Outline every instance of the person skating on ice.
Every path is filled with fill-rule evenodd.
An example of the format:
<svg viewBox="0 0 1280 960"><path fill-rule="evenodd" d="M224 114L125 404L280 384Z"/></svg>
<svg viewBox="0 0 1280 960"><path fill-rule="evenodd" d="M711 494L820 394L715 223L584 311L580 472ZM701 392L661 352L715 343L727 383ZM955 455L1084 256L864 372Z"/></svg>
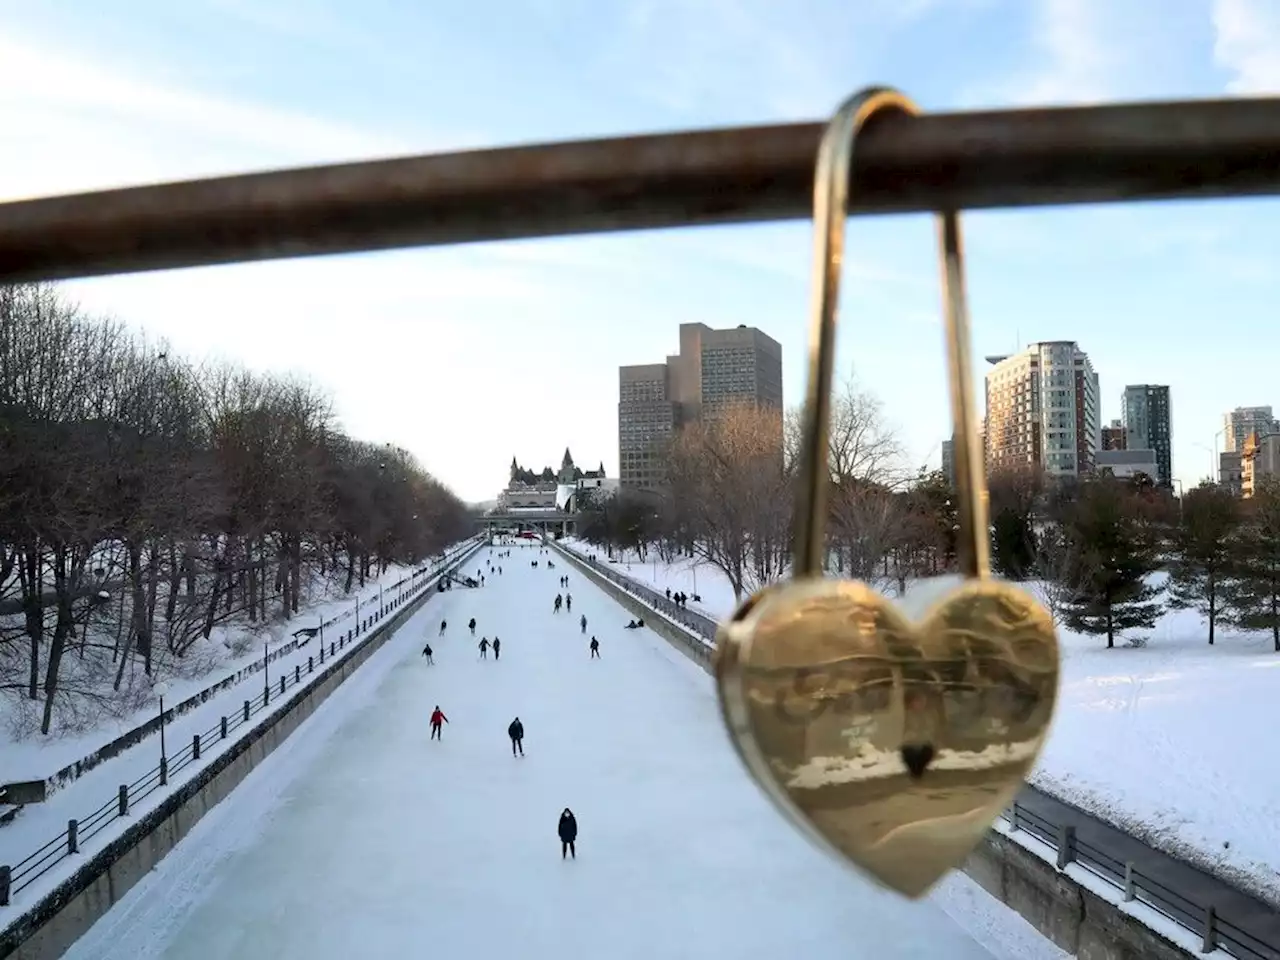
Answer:
<svg viewBox="0 0 1280 960"><path fill-rule="evenodd" d="M517 716L508 727L508 734L511 741L513 758L517 755L517 749L519 752L519 756L523 757L523 746L524 728L522 723Z"/></svg>
<svg viewBox="0 0 1280 960"><path fill-rule="evenodd" d="M470 620L468 625L472 636L474 636L476 628L476 620L473 616Z"/></svg>
<svg viewBox="0 0 1280 960"><path fill-rule="evenodd" d="M496 660L500 659L500 649L501 645L500 640L496 635L492 643L492 648L495 656L494 659Z"/></svg>
<svg viewBox="0 0 1280 960"><path fill-rule="evenodd" d="M433 651L430 645L428 644L423 647L422 656L427 660L428 664L434 664L433 655Z"/></svg>
<svg viewBox="0 0 1280 960"><path fill-rule="evenodd" d="M558 826L558 835L562 845L562 860L569 854L576 860L576 838L578 831L578 826L575 816L569 808L565 808L559 819Z"/></svg>
<svg viewBox="0 0 1280 960"><path fill-rule="evenodd" d="M450 722L438 705L436 705L430 717L431 735L432 740L442 739L442 724Z"/></svg>
<svg viewBox="0 0 1280 960"><path fill-rule="evenodd" d="M488 639L483 637L479 644L480 656L481 660L487 659L487 652L490 645Z"/></svg>
<svg viewBox="0 0 1280 960"><path fill-rule="evenodd" d="M590 642L590 648L591 658L600 658L598 640L593 636Z"/></svg>
<svg viewBox="0 0 1280 960"><path fill-rule="evenodd" d="M446 631L447 627L447 620L442 619L441 624L440 622L439 636L443 636Z"/></svg>
<svg viewBox="0 0 1280 960"><path fill-rule="evenodd" d="M580 622L581 632L584 636L587 628L587 619L584 614L580 618Z"/></svg>
<svg viewBox="0 0 1280 960"><path fill-rule="evenodd" d="M572 598L570 594L566 594L565 600L566 608L567 612L571 612L572 606Z"/></svg>

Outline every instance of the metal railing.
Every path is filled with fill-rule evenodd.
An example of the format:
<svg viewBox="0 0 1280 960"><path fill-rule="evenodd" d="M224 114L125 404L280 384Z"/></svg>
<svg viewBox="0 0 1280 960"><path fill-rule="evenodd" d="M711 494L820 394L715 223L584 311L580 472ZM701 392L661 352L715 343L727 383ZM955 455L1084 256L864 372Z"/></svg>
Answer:
<svg viewBox="0 0 1280 960"><path fill-rule="evenodd" d="M1199 937L1204 954L1217 949L1242 960L1280 960L1280 941L1270 941L1233 922L1230 910L1202 903L1145 874L1133 861L1120 860L1105 850L1079 839L1073 826L1052 821L1016 802L1001 815L1012 831L1023 831L1055 851L1057 869L1064 870L1070 865L1078 865L1120 892L1123 902L1139 902ZM705 654L699 658L709 662L714 651L717 622L706 616L676 605L662 593L611 568L608 563L563 544L554 543L559 550L652 609L657 614L694 633L701 639Z"/></svg>
<svg viewBox="0 0 1280 960"><path fill-rule="evenodd" d="M318 668L322 670L386 618L435 584L442 573L461 562L483 543L483 537L475 537L454 548L451 552L384 590L383 602L354 623L351 628L326 644L321 640L315 655L308 656L305 668L301 662L266 685L258 696L243 701L241 708L232 715L222 715L216 725L193 738L174 754L163 753L159 764L132 782L119 785L116 795L85 816L69 820L67 828L25 858L13 864L0 865L0 907L11 906L14 897L66 859L80 853L81 846L117 820L128 816L133 805L168 785L170 776L201 760L202 756L219 744L235 741L230 734L246 725L290 691L308 683ZM346 612L332 622L348 618Z"/></svg>
<svg viewBox="0 0 1280 960"><path fill-rule="evenodd" d="M809 218L818 145L826 124L805 123L581 141L375 161L173 183L0 204L0 284L342 252L611 231ZM850 193L854 215L1280 194L1280 97L876 117L860 137ZM1205 940L1226 943L1209 923Z"/></svg>

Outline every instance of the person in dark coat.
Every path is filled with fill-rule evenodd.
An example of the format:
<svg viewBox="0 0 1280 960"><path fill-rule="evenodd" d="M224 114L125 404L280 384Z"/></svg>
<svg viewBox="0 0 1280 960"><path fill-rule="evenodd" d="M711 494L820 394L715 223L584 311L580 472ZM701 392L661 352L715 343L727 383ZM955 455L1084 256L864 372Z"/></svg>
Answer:
<svg viewBox="0 0 1280 960"><path fill-rule="evenodd" d="M476 626L476 621L474 617L470 619L468 626L473 637L475 632Z"/></svg>
<svg viewBox="0 0 1280 960"><path fill-rule="evenodd" d="M488 639L483 637L479 644L480 655L480 659L487 659L487 651L490 645Z"/></svg>
<svg viewBox="0 0 1280 960"><path fill-rule="evenodd" d="M589 644L591 658L600 658L599 649L599 644L597 638L593 636Z"/></svg>
<svg viewBox="0 0 1280 960"><path fill-rule="evenodd" d="M519 756L523 757L523 748L522 744L524 735L524 730L522 722L517 716L508 727L508 734L511 740L513 757L517 756L517 749L519 752Z"/></svg>
<svg viewBox="0 0 1280 960"><path fill-rule="evenodd" d="M569 855L576 859L576 849L575 844L578 831L578 825L575 817L569 808L565 808L560 817L558 825L558 834L562 844L562 859Z"/></svg>
<svg viewBox="0 0 1280 960"><path fill-rule="evenodd" d="M500 659L500 650L501 644L499 639L496 635L492 643L492 648L495 656L495 660Z"/></svg>
<svg viewBox="0 0 1280 960"><path fill-rule="evenodd" d="M423 647L422 656L427 660L428 664L434 664L433 655L433 651L430 645L428 644Z"/></svg>

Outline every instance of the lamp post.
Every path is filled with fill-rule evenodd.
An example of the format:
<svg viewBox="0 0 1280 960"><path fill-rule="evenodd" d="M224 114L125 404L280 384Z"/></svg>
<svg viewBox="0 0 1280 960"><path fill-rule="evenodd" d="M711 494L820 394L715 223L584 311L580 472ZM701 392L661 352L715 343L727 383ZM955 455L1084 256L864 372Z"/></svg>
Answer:
<svg viewBox="0 0 1280 960"><path fill-rule="evenodd" d="M269 663L268 642L264 640L264 707L269 700L270 694Z"/></svg>
<svg viewBox="0 0 1280 960"><path fill-rule="evenodd" d="M168 691L168 685L163 681L159 681L153 688L159 699L159 724L161 756L160 761L160 783L167 784L167 754L165 732L165 717L164 698Z"/></svg>

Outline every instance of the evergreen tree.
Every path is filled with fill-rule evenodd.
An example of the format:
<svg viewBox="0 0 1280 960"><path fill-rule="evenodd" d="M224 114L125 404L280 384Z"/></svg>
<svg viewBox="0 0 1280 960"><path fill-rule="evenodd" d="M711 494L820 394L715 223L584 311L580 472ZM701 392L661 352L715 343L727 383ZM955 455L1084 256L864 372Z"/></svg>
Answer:
<svg viewBox="0 0 1280 960"><path fill-rule="evenodd" d="M1253 497L1244 503L1245 519L1236 539L1230 579L1223 585L1223 617L1226 622L1245 630L1271 630L1274 649L1280 653L1280 480L1274 477L1266 477L1258 484Z"/></svg>
<svg viewBox="0 0 1280 960"><path fill-rule="evenodd" d="M989 510L991 526L991 558L993 569L1002 576L1012 580L1024 580L1035 571L1038 557L1038 539L1035 526L1037 502L1043 486L1039 475L1025 471L1008 471L991 477L989 481Z"/></svg>
<svg viewBox="0 0 1280 960"><path fill-rule="evenodd" d="M1113 648L1116 634L1134 628L1153 628L1162 611L1161 590L1150 586L1147 578L1158 568L1158 540L1133 499L1131 487L1111 477L1102 477L1080 484L1076 501L1065 511L1064 533L1072 549L1071 592L1064 602L1064 620L1071 629L1087 634L1107 636L1107 648Z"/></svg>
<svg viewBox="0 0 1280 960"><path fill-rule="evenodd" d="M1216 484L1206 483L1184 495L1180 517L1173 531L1173 542L1176 558L1170 570L1170 601L1174 608L1198 610L1208 621L1208 644L1214 645L1216 624L1222 607L1223 587L1234 558L1234 538L1240 524L1239 501L1227 490Z"/></svg>

